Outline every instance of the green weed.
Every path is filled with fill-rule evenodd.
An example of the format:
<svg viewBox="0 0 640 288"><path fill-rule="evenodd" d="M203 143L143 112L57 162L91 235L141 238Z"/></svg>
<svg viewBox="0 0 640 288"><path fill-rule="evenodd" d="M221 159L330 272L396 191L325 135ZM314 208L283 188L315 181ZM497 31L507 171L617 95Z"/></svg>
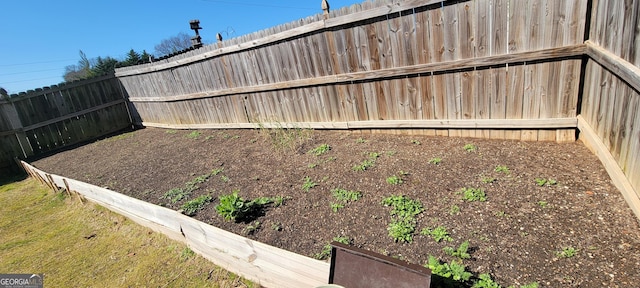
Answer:
<svg viewBox="0 0 640 288"><path fill-rule="evenodd" d="M331 148L328 144L321 144L321 145L315 148L310 150L306 153L311 154L312 154L316 156L319 156L323 154L328 152Z"/></svg>
<svg viewBox="0 0 640 288"><path fill-rule="evenodd" d="M508 167L504 165L499 165L495 167L494 170L496 172L509 173L510 171Z"/></svg>
<svg viewBox="0 0 640 288"><path fill-rule="evenodd" d="M179 188L175 188L166 192L161 198L162 199L168 199L174 204L183 199L189 196L189 193L184 190L185 189Z"/></svg>
<svg viewBox="0 0 640 288"><path fill-rule="evenodd" d="M320 253L318 253L314 254L313 258L320 260L324 260L331 256L331 254L332 246L328 242L323 248ZM333 238L333 241L341 243L347 245L349 245L351 241L348 237L340 236Z"/></svg>
<svg viewBox="0 0 640 288"><path fill-rule="evenodd" d="M431 270L432 274L440 276L445 279L432 279L432 287L462 287L464 283L470 279L472 275L471 273L467 271L465 266L453 260L451 263L441 263L438 259L429 254L428 261L424 266ZM445 283L439 283L436 281L441 281Z"/></svg>
<svg viewBox="0 0 640 288"><path fill-rule="evenodd" d="M456 249L455 249L451 247L447 247L443 248L443 250L447 255L459 258L460 259L469 259L472 257L471 256L468 252L469 245L469 241L468 240L464 242Z"/></svg>
<svg viewBox="0 0 640 288"><path fill-rule="evenodd" d="M500 288L502 287L491 278L490 274L486 273L485 273L478 275L478 281L476 281L472 287L473 288Z"/></svg>
<svg viewBox="0 0 640 288"><path fill-rule="evenodd" d="M357 138L355 142L360 144L365 143L368 141L362 138Z"/></svg>
<svg viewBox="0 0 640 288"><path fill-rule="evenodd" d="M452 215L456 215L460 213L460 208L459 206L454 204L454 205L451 206L449 210L449 214Z"/></svg>
<svg viewBox="0 0 640 288"><path fill-rule="evenodd" d="M171 130L166 130L165 133L168 134L176 134L177 132L177 130L173 130L169 129Z"/></svg>
<svg viewBox="0 0 640 288"><path fill-rule="evenodd" d="M464 145L463 149L467 152L473 152L477 151L477 146L474 144L469 143L469 144Z"/></svg>
<svg viewBox="0 0 640 288"><path fill-rule="evenodd" d="M412 140L411 139L411 143L417 145L421 145L421 142L418 140L414 140L416 139Z"/></svg>
<svg viewBox="0 0 640 288"><path fill-rule="evenodd" d="M197 211L202 210L206 204L210 203L212 201L212 197L209 195L202 195L198 197L183 204L181 208L182 209L182 213L186 215L191 216L195 215Z"/></svg>
<svg viewBox="0 0 640 288"><path fill-rule="evenodd" d="M450 237L448 232L444 226L439 226L434 229L424 228L420 233L421 235L425 235L429 236L435 240L437 242L439 242L443 240L449 242L453 241L453 238Z"/></svg>
<svg viewBox="0 0 640 288"><path fill-rule="evenodd" d="M542 187L543 186L547 185L548 186L552 186L557 184L557 181L553 179L536 178L535 181L537 185Z"/></svg>
<svg viewBox="0 0 640 288"><path fill-rule="evenodd" d="M548 202L544 201L538 201L537 204L539 206L542 208L544 208L548 206Z"/></svg>
<svg viewBox="0 0 640 288"><path fill-rule="evenodd" d="M197 131L193 131L185 136L190 139L198 139L200 137L201 133L202 132Z"/></svg>
<svg viewBox="0 0 640 288"><path fill-rule="evenodd" d="M261 224L259 221L255 221L245 226L247 227L243 228L243 232L248 235L252 235L258 230L261 228Z"/></svg>
<svg viewBox="0 0 640 288"><path fill-rule="evenodd" d="M302 180L304 181L302 185L302 190L306 192L307 192L312 188L318 185L318 184L311 180L311 178L307 176Z"/></svg>
<svg viewBox="0 0 640 288"><path fill-rule="evenodd" d="M251 201L248 201L238 196L238 190L234 190L231 194L223 195L219 196L220 203L215 206L216 212L227 220L239 221L248 218L253 213L262 208L262 206L274 202L273 198L265 197L259 197Z"/></svg>
<svg viewBox="0 0 640 288"><path fill-rule="evenodd" d="M280 123L275 123L273 128L266 128L261 122L258 126L261 135L269 141L274 149L283 151L288 150L294 150L311 139L313 133L313 129L304 129L296 126L290 127L286 127Z"/></svg>
<svg viewBox="0 0 640 288"><path fill-rule="evenodd" d="M403 181L400 176L394 175L387 178L386 177L386 182L389 184L393 185L397 185L403 183Z"/></svg>
<svg viewBox="0 0 640 288"><path fill-rule="evenodd" d="M442 158L438 157L433 157L435 158L431 158L428 162L430 164L437 165L441 163L442 162Z"/></svg>
<svg viewBox="0 0 640 288"><path fill-rule="evenodd" d="M563 247L562 250L556 252L556 254L558 257L565 258L570 258L575 256L578 250L571 246L566 246L568 247Z"/></svg>
<svg viewBox="0 0 640 288"><path fill-rule="evenodd" d="M496 178L490 177L482 177L481 181L486 184L488 184L492 183L496 181Z"/></svg>
<svg viewBox="0 0 640 288"><path fill-rule="evenodd" d="M344 204L340 203L330 203L330 206L333 212L338 212L340 208L341 209L345 207Z"/></svg>
<svg viewBox="0 0 640 288"><path fill-rule="evenodd" d="M362 193L358 191L342 189L336 188L331 191L334 197L339 201L348 202L355 201L359 200L362 195Z"/></svg>
<svg viewBox="0 0 640 288"><path fill-rule="evenodd" d="M411 243L413 239L413 234L415 231L416 221L415 216L423 212L424 209L422 203L416 200L413 200L405 196L390 196L382 200L383 206L390 206L393 208L390 212L392 219L391 223L388 226L389 235L397 242L404 242Z"/></svg>
<svg viewBox="0 0 640 288"><path fill-rule="evenodd" d="M487 200L485 191L483 189L479 188L466 188L466 187L461 189L458 193L462 193L463 194L463 198L462 199L468 202L473 202L478 201L483 202Z"/></svg>
<svg viewBox="0 0 640 288"><path fill-rule="evenodd" d="M183 260L186 260L190 258L195 256L196 255L195 252L188 247L185 247L181 252L180 258Z"/></svg>

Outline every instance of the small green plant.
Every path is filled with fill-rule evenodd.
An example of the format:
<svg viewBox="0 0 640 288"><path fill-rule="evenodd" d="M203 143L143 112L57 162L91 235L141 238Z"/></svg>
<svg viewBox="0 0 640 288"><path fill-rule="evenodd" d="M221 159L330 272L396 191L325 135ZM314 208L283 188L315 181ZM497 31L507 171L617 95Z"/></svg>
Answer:
<svg viewBox="0 0 640 288"><path fill-rule="evenodd" d="M548 206L548 202L544 201L538 201L537 204L539 206L542 208L544 208Z"/></svg>
<svg viewBox="0 0 640 288"><path fill-rule="evenodd" d="M500 210L502 211L498 211L494 213L495 216L500 217L504 217L508 218L510 217L509 214L508 214L504 211Z"/></svg>
<svg viewBox="0 0 640 288"><path fill-rule="evenodd" d="M448 232L444 226L439 226L434 229L424 228L420 233L421 235L425 235L429 236L435 240L436 242L440 242L443 240L449 242L453 241L453 238L450 237Z"/></svg>
<svg viewBox="0 0 640 288"><path fill-rule="evenodd" d="M285 201L285 197L281 196L274 196L276 197L272 197L271 200L273 204L273 207L279 207L279 206L283 205L284 201Z"/></svg>
<svg viewBox="0 0 640 288"><path fill-rule="evenodd" d="M389 235L397 242L404 242L411 243L413 239L413 234L415 231L416 221L415 216L421 213L424 209L422 203L416 200L411 199L405 196L390 196L382 200L383 206L390 206L393 208L390 213L392 217L392 221L388 226Z"/></svg>
<svg viewBox="0 0 640 288"><path fill-rule="evenodd" d="M216 176L225 170L223 169L225 168L217 168L213 170L212 170L211 174L212 176Z"/></svg>
<svg viewBox="0 0 640 288"><path fill-rule="evenodd" d="M465 188L467 187L463 188L458 192L463 194L463 200L469 202L473 202L478 201L483 202L487 200L485 191L483 189L477 188Z"/></svg>
<svg viewBox="0 0 640 288"><path fill-rule="evenodd" d="M557 181L553 179L537 178L536 177L535 181L537 185L542 187L543 186L547 185L548 186L552 186L557 184Z"/></svg>
<svg viewBox="0 0 640 288"><path fill-rule="evenodd" d="M198 139L201 134L201 132L197 131L191 131L193 132L189 133L186 137L190 139Z"/></svg>
<svg viewBox="0 0 640 288"><path fill-rule="evenodd" d="M389 184L393 185L397 185L403 183L403 181L401 177L396 175L394 175L387 178L386 177L386 182Z"/></svg>
<svg viewBox="0 0 640 288"><path fill-rule="evenodd" d="M510 172L509 168L505 165L499 165L495 167L494 171L497 172L508 173Z"/></svg>
<svg viewBox="0 0 640 288"><path fill-rule="evenodd" d="M417 145L421 145L421 142L419 140L413 139L415 140L411 140L411 143Z"/></svg>
<svg viewBox="0 0 640 288"><path fill-rule="evenodd" d="M454 205L451 206L449 210L449 214L452 215L456 215L460 213L460 208L459 206L454 204Z"/></svg>
<svg viewBox="0 0 640 288"><path fill-rule="evenodd" d="M362 193L358 191L342 189L336 188L331 191L333 195L336 199L340 201L347 202L355 201L359 200L362 195Z"/></svg>
<svg viewBox="0 0 640 288"><path fill-rule="evenodd" d="M386 151L385 154L390 157L395 155L397 152L392 150L390 151Z"/></svg>
<svg viewBox="0 0 640 288"><path fill-rule="evenodd" d="M453 260L451 263L441 263L438 259L429 254L428 261L424 266L428 268L432 271L432 274L437 275L446 279L438 279L445 283L437 283L435 280L432 284L433 287L456 287L463 286L464 282L469 281L472 275L471 273L467 271L465 266Z"/></svg>
<svg viewBox="0 0 640 288"><path fill-rule="evenodd" d="M413 234L415 230L415 220L411 221L404 219L395 219L389 224L387 229L389 233L389 235L393 238L395 242L404 242L411 243L413 239Z"/></svg>
<svg viewBox="0 0 640 288"><path fill-rule="evenodd" d="M488 184L492 183L496 181L496 178L490 177L482 177L481 181L486 184Z"/></svg>
<svg viewBox="0 0 640 288"><path fill-rule="evenodd" d="M230 178L229 177L225 175L221 175L220 177L221 181L226 182L224 183L229 182Z"/></svg>
<svg viewBox="0 0 640 288"><path fill-rule="evenodd" d="M430 164L437 165L441 163L442 162L442 158L438 157L433 157L435 158L431 158L428 162Z"/></svg>
<svg viewBox="0 0 640 288"><path fill-rule="evenodd" d="M316 163L311 163L306 166L309 168L314 168L318 166L318 164Z"/></svg>
<svg viewBox="0 0 640 288"><path fill-rule="evenodd" d="M320 253L316 253L313 257L316 259L320 260L324 260L331 256L331 254L332 246L328 242L323 248ZM351 241L348 237L342 236L338 236L333 238L333 241L341 243L347 245L349 245Z"/></svg>
<svg viewBox="0 0 640 288"><path fill-rule="evenodd" d="M171 130L166 130L165 133L168 134L176 134L177 132L177 130L175 130L169 129Z"/></svg>
<svg viewBox="0 0 640 288"><path fill-rule="evenodd" d="M490 274L486 273L485 273L478 275L478 281L476 281L472 287L473 288L500 288L502 287L491 278Z"/></svg>
<svg viewBox="0 0 640 288"><path fill-rule="evenodd" d="M328 152L331 148L328 144L321 144L321 145L315 148L310 150L306 153L311 154L312 154L316 156L319 156L323 154Z"/></svg>
<svg viewBox="0 0 640 288"><path fill-rule="evenodd" d="M262 224L258 221L254 221L246 226L243 230L244 233L248 235L253 235L256 231L260 229L261 225Z"/></svg>
<svg viewBox="0 0 640 288"><path fill-rule="evenodd" d="M318 185L318 184L311 180L311 178L307 176L302 180L304 181L302 185L302 190L306 192L307 192L312 188Z"/></svg>
<svg viewBox="0 0 640 288"><path fill-rule="evenodd" d="M340 203L330 203L330 206L333 212L338 212L340 208L341 209L344 208L344 204Z"/></svg>
<svg viewBox="0 0 640 288"><path fill-rule="evenodd" d="M360 144L365 143L368 141L362 138L357 138L355 142Z"/></svg>
<svg viewBox="0 0 640 288"><path fill-rule="evenodd" d="M558 257L565 258L570 258L575 256L578 250L571 246L566 246L568 247L563 247L562 250L556 252L556 254Z"/></svg>
<svg viewBox="0 0 640 288"><path fill-rule="evenodd" d="M370 168L374 166L375 162L375 160L370 159L366 159L361 163L352 167L352 170L357 171L365 171Z"/></svg>
<svg viewBox="0 0 640 288"><path fill-rule="evenodd" d="M181 210L182 208L182 213L186 215L191 216L195 215L197 211L202 210L206 204L210 203L212 201L212 197L209 195L201 195L194 199L187 202L182 205Z"/></svg>
<svg viewBox="0 0 640 288"><path fill-rule="evenodd" d="M276 223L272 223L271 228L272 230L277 231L281 231L282 229L281 223L279 222L274 222Z"/></svg>
<svg viewBox="0 0 640 288"><path fill-rule="evenodd" d="M230 194L219 196L220 203L215 206L216 212L227 220L239 221L249 217L253 213L264 205L274 202L273 198L265 197L259 197L251 201L248 201L242 198L238 194L239 190L235 190Z"/></svg>
<svg viewBox="0 0 640 288"><path fill-rule="evenodd" d="M165 199L169 199L172 203L176 203L181 200L187 197L190 194L183 189L181 188L173 188L165 193L161 198Z"/></svg>
<svg viewBox="0 0 640 288"><path fill-rule="evenodd" d="M469 144L464 145L463 149L467 152L473 152L477 151L477 146L474 144L469 143Z"/></svg>
<svg viewBox="0 0 640 288"><path fill-rule="evenodd" d="M460 259L469 259L472 257L471 256L468 252L469 245L469 241L468 240L464 242L455 250L451 247L447 247L443 248L443 250L447 255L459 258Z"/></svg>
<svg viewBox="0 0 640 288"><path fill-rule="evenodd" d="M180 257L183 261L195 256L196 255L195 252L188 247L185 247L181 252L181 253Z"/></svg>
<svg viewBox="0 0 640 288"><path fill-rule="evenodd" d="M337 212L339 209L344 208L347 203L352 202L359 200L362 195L362 193L358 191L337 188L331 190L332 194L336 200L341 202L343 203L330 203L332 211Z"/></svg>

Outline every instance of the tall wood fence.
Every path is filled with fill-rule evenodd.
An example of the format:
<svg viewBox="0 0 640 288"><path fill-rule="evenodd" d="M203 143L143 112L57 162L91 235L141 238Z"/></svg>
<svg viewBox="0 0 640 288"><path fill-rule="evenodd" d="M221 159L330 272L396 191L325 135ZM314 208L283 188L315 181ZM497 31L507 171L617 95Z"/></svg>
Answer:
<svg viewBox="0 0 640 288"><path fill-rule="evenodd" d="M39 155L64 147L99 137L128 127L131 123L126 100L123 96L119 81L111 75L98 78L27 92L0 102L0 168L4 168L14 165L14 157L25 158Z"/></svg>
<svg viewBox="0 0 640 288"><path fill-rule="evenodd" d="M311 128L354 129L418 128L426 134L526 140L575 141L576 118L587 5L587 1L517 1L510 0L443 1L381 1L367 2L329 13L327 20L319 15L202 48L181 56L150 64L118 69L116 74L126 88L135 109L136 120L148 126L175 127L253 127L257 123L294 123ZM525 2L531 7L522 10Z"/></svg>
<svg viewBox="0 0 640 288"><path fill-rule="evenodd" d="M241 128L277 122L304 127L338 129L409 129L413 133L436 135L543 141L574 141L578 129L587 144L595 150L636 213L640 216L640 112L639 88L640 40L639 1L597 0L462 0L458 1L414 0L377 0L318 15L213 45L155 63L118 69L116 74L126 89L133 108L134 121L149 126L180 128Z"/></svg>

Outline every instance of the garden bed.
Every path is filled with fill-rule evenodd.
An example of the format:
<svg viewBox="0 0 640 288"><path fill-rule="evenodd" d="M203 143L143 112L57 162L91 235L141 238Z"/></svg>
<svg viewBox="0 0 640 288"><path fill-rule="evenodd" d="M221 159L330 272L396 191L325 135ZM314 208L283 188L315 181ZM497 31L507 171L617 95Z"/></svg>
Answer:
<svg viewBox="0 0 640 288"><path fill-rule="evenodd" d="M277 135L258 130L217 130L181 131L147 128L106 139L36 161L35 166L46 171L111 189L156 204L179 210L189 201L208 195L213 199L193 216L212 225L258 241L311 257L321 257L326 244L337 237L361 248L399 258L415 264L426 264L430 254L443 262L459 261L476 275L487 272L502 286L519 285L537 282L544 287L627 287L640 281L640 229L637 220L595 156L580 143L564 144L398 135L376 135L348 132L296 130L294 140L277 142L273 136L288 136L287 130L279 129ZM227 220L216 212L220 196L232 194L234 190L246 201L267 197L274 200L284 199L282 205L266 204L238 221ZM398 195L420 203L424 209L410 220L391 215L392 207L383 205L400 199ZM457 248L467 240L470 259L460 259L445 252L445 247ZM387 227L395 221L395 228L416 227L409 237L397 228L394 240ZM340 192L361 192L358 200L347 201L336 199ZM433 239L444 228L453 241ZM277 143L291 144L306 137L291 148Z"/></svg>

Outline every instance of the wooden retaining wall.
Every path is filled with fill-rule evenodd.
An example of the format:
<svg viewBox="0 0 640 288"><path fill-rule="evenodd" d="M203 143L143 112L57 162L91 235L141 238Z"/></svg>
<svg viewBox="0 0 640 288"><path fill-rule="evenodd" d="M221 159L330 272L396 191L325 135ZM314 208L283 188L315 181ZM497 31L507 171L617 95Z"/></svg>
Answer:
<svg viewBox="0 0 640 288"><path fill-rule="evenodd" d="M593 2L590 34L586 52L590 58L586 66L583 97L579 122L582 139L595 151L609 172L615 184L619 188L636 215L640 218L640 70L640 1L597 0Z"/></svg>
<svg viewBox="0 0 640 288"><path fill-rule="evenodd" d="M419 128L423 134L436 135L561 142L575 140L582 55L585 51L584 39L588 1L516 0L472 0L466 1L398 0L367 2L331 12L326 19L318 15L206 47L161 62L117 69L116 74L126 89L133 104L135 120L143 125L179 128L200 127L205 128L255 127L256 123L279 122L314 128L346 127L350 129Z"/></svg>
<svg viewBox="0 0 640 288"><path fill-rule="evenodd" d="M128 110L128 105L118 80L111 75L83 81L31 91L0 101L0 168L16 164L13 159L17 157L24 159L31 156L35 156L85 141L94 139L130 126L132 122Z"/></svg>
<svg viewBox="0 0 640 288"><path fill-rule="evenodd" d="M85 198L122 215L144 226L164 234L177 241L185 243L194 251L227 270L235 273L266 287L314 287L328 283L330 263L317 260L258 242L249 239L212 226L167 208L162 207L106 189L75 180L41 171L25 162L21 161L22 166L28 174L57 191L63 188L75 197Z"/></svg>

